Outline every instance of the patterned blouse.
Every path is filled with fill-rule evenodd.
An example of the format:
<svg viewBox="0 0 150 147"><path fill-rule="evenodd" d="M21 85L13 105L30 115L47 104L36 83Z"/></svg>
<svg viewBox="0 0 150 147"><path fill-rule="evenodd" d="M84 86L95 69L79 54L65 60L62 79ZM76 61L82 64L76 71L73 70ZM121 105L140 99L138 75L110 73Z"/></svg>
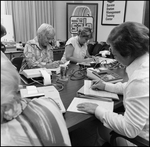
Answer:
<svg viewBox="0 0 150 147"><path fill-rule="evenodd" d="M47 49L41 49L38 42L38 41L36 36L34 39L27 42L24 49L24 54L25 58L23 60L22 66L20 70L21 72L24 69L28 69L37 67L41 68L45 66L48 62L49 63L53 62L53 49L55 47L50 45L50 43L47 47Z"/></svg>

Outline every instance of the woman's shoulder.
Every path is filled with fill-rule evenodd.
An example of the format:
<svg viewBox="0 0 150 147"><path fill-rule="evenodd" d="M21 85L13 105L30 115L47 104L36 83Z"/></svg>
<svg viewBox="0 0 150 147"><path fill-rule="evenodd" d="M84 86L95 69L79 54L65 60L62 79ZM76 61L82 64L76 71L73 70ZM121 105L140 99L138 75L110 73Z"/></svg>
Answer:
<svg viewBox="0 0 150 147"><path fill-rule="evenodd" d="M74 36L70 38L69 38L67 42L66 41L66 45L70 44L71 42L73 44L77 42L77 40L78 36Z"/></svg>
<svg viewBox="0 0 150 147"><path fill-rule="evenodd" d="M69 140L69 138L65 122L63 116L61 112L57 106L51 98L46 97L42 97L40 98L35 98L30 101L27 108L26 108L22 114L29 122L30 124L34 126L34 128L33 128L37 133L40 139L47 133L48 133L49 136L48 137L45 141L49 142L49 144L53 144L51 141L53 140L49 138L53 137L47 132L48 129L55 133L54 134L55 139L58 144L62 144L66 141L64 141L64 136L68 138ZM67 140L66 144L71 143ZM43 130L43 125L46 128L44 129ZM43 143L44 145L44 142Z"/></svg>

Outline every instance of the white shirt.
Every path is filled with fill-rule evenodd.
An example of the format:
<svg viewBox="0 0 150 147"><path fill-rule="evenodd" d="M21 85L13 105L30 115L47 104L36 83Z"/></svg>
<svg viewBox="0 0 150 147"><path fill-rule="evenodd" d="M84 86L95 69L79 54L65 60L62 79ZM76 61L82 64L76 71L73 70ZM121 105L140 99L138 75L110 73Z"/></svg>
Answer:
<svg viewBox="0 0 150 147"><path fill-rule="evenodd" d="M73 56L74 57L78 59L84 59L86 55L87 48L87 44L86 43L83 45L81 47L78 41L78 36L74 36L76 37L72 37L66 42L66 46L70 44L72 45L74 49ZM61 60L62 62L66 62L67 61L66 58L66 54L65 56L66 52L65 51Z"/></svg>
<svg viewBox="0 0 150 147"><path fill-rule="evenodd" d="M124 115L119 114L112 112L100 107L97 107L95 111L95 116L103 122L104 126L105 126L113 130L118 133L128 137L134 138L138 135L148 140L149 140L149 54L146 54L142 56L133 61L126 69L127 74L129 79L128 82L124 83L119 82L119 83L114 84L110 83L106 83L105 90L117 93L118 94L123 94L123 103L125 108L125 112Z"/></svg>

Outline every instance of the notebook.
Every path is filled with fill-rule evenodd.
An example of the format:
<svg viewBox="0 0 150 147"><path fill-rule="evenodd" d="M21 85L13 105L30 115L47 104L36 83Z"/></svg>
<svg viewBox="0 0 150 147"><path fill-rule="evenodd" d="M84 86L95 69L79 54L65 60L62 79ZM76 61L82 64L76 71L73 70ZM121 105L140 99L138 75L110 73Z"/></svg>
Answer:
<svg viewBox="0 0 150 147"><path fill-rule="evenodd" d="M119 98L117 94L110 92L98 90L95 90L91 89L91 85L92 81L90 80L84 80L84 84L77 92L77 96L85 98L96 99L100 99L105 101L118 100L119 100Z"/></svg>
<svg viewBox="0 0 150 147"><path fill-rule="evenodd" d="M123 78L119 75L118 74L113 72L114 71L106 70L105 71L101 71L99 72L93 71L92 73L98 77L103 81L105 82L109 82L114 83L123 81Z"/></svg>

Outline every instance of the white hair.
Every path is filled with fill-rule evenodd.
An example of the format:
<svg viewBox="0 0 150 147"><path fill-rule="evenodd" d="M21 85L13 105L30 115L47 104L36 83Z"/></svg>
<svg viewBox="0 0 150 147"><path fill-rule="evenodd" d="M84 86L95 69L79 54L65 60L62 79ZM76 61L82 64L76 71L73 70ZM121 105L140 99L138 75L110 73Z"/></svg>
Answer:
<svg viewBox="0 0 150 147"><path fill-rule="evenodd" d="M1 52L1 105L5 103L10 103L8 102L12 101L16 94L19 88L20 81L20 77L19 74L16 69L12 64L8 58Z"/></svg>
<svg viewBox="0 0 150 147"><path fill-rule="evenodd" d="M45 35L47 33L52 34L50 35L55 35L55 29L53 28L54 27L48 24L44 23L38 28L37 32L37 36L42 35L40 34Z"/></svg>

